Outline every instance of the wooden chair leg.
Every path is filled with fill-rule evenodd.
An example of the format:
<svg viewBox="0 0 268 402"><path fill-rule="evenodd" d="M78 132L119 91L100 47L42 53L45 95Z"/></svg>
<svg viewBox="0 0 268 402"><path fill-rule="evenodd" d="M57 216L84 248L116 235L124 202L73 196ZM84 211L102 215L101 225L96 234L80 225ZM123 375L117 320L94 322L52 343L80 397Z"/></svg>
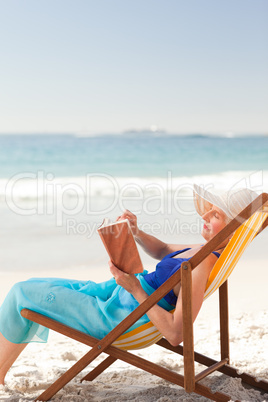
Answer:
<svg viewBox="0 0 268 402"><path fill-rule="evenodd" d="M96 367L90 372L80 380L80 382L87 381L92 381L100 374L112 364L117 360L117 359L111 356L109 356L104 360Z"/></svg>
<svg viewBox="0 0 268 402"><path fill-rule="evenodd" d="M184 384L184 380L183 376L156 364L142 358L136 355L134 355L124 350L120 350L113 346L109 346L106 352L114 358L119 359L134 366L182 387ZM67 326L47 317L32 311L25 309L21 311L22 316L47 327L82 343L92 347L94 345L99 344L99 340ZM217 402L228 402L232 397L221 392L212 392L210 388L196 382L195 393L196 393ZM55 388L55 384L58 380L53 384L44 392L40 396L36 398L36 401L47 401L53 397L57 391ZM163 339L168 346L168 349L172 350L177 348L171 346L167 341Z"/></svg>
<svg viewBox="0 0 268 402"><path fill-rule="evenodd" d="M228 363L230 358L229 353L229 323L228 302L228 286L227 279L221 286L219 289L219 298L220 320L220 333L221 355L221 359L228 359Z"/></svg>
<svg viewBox="0 0 268 402"><path fill-rule="evenodd" d="M192 306L192 275L191 264L188 262L182 264L181 272L182 278L182 285L181 289L182 293L183 324L183 330L184 370L184 387L187 392L193 392L195 389L195 380L194 357L194 350L193 329Z"/></svg>
<svg viewBox="0 0 268 402"><path fill-rule="evenodd" d="M225 365L217 369L218 371L230 377L236 378L240 378L243 382L267 392L268 392L268 382L264 380L257 379L253 376L247 373L243 373L235 368L228 365ZM201 354L197 352L194 353L195 361L201 364L209 367L219 362L207 356ZM157 344L162 347L183 356L183 346L179 345L175 347L169 344L166 339L162 338ZM198 384L196 382L196 387Z"/></svg>

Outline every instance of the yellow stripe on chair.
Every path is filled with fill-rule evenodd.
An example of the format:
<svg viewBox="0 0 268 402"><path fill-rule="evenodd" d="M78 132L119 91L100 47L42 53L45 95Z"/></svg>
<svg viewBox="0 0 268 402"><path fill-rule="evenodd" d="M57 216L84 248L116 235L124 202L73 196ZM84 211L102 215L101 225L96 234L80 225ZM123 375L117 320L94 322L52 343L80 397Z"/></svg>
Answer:
<svg viewBox="0 0 268 402"><path fill-rule="evenodd" d="M121 349L130 350L139 349L147 347L155 343L160 340L163 336L159 331L153 324L153 323L149 321L141 326L121 335L112 345ZM175 309L170 311L170 313L174 313Z"/></svg>
<svg viewBox="0 0 268 402"><path fill-rule="evenodd" d="M251 218L238 228L227 246L214 266L209 278L206 289L205 293L204 298L205 299L217 290L225 281L229 277L241 255L253 239L257 233L267 216L267 214L260 211L253 214Z"/></svg>
<svg viewBox="0 0 268 402"><path fill-rule="evenodd" d="M147 322L149 323L144 324L139 327L120 336L112 345L121 349L125 349L127 350L144 348L151 345L161 339L162 335L151 322Z"/></svg>
<svg viewBox="0 0 268 402"><path fill-rule="evenodd" d="M218 260L214 266L210 275L204 297L205 299L217 290L225 281L229 277L241 255L260 229L267 216L266 212L261 212L257 212L242 225L238 228ZM112 345L121 349L130 350L138 349L147 347L155 343L162 338L162 335L151 322L148 322L135 329L128 332L120 336Z"/></svg>

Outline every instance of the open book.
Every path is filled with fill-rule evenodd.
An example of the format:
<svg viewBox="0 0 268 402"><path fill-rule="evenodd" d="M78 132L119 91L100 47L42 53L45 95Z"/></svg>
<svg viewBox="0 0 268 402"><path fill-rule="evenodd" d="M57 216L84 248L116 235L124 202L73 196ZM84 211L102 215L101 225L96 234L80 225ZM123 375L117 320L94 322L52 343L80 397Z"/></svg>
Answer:
<svg viewBox="0 0 268 402"><path fill-rule="evenodd" d="M129 222L127 219L119 221L112 223L106 218L98 229L98 232L109 255L111 260L116 267L127 273L131 273L131 274L143 272L143 267L142 263L135 240L131 230Z"/></svg>

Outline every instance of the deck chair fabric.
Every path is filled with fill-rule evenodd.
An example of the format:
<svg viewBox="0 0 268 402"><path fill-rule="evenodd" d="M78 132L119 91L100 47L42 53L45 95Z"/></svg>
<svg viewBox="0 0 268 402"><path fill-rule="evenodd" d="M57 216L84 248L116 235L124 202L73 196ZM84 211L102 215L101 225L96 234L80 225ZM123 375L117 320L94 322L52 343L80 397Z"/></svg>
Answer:
<svg viewBox="0 0 268 402"><path fill-rule="evenodd" d="M259 231L266 218L266 214L261 211L255 213L252 217L238 228L214 266L209 278L208 281L204 296L204 300L210 296L228 279L244 251ZM162 335L152 323L149 322L121 336L112 344L117 347L126 350L130 350L141 349L150 346L158 341L162 338Z"/></svg>
<svg viewBox="0 0 268 402"><path fill-rule="evenodd" d="M223 251L220 257L214 266L210 275L207 285L204 297L204 300L214 293L228 278L231 274L237 263L244 252L261 228L267 217L267 212L259 211L254 214L236 230L230 241Z"/></svg>
<svg viewBox="0 0 268 402"><path fill-rule="evenodd" d="M268 194L264 193L257 198L217 235L209 242L178 271L174 274L145 301L102 340L98 340L32 311L25 309L20 312L22 316L91 346L91 350L35 400L48 400L98 356L103 352L109 355L92 373L83 378L91 381L118 358L167 380L184 387L187 392L195 392L216 401L230 401L230 396L220 392L213 393L210 388L204 386L198 382L207 375L217 370L233 377L238 377L252 385L268 390L268 383L264 381L257 381L251 376L247 374L239 374L235 369L228 365L229 359L228 308L227 279L244 250L252 240L268 223L267 210L261 210L264 204L268 205ZM191 314L191 271L226 239L232 234L236 230L231 240L212 270L206 291L205 298L212 294L219 286L220 296L221 353L222 359L220 363L193 351L193 326ZM162 337L151 323L147 323L144 328L140 328L132 332L124 332L176 285L182 278L183 303L184 315L183 322L184 340L187 333L187 342L184 342L184 346L173 347L164 339L157 340ZM156 342L160 345L184 356L184 376L182 376L121 349L134 349L146 346ZM211 367L194 377L194 360ZM222 344L222 334L224 339Z"/></svg>

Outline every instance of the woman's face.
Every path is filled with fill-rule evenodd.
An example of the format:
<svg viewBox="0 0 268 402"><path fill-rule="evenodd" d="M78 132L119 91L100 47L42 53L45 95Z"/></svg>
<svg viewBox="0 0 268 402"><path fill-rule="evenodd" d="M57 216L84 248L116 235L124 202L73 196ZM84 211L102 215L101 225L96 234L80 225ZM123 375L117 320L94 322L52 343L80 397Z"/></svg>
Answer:
<svg viewBox="0 0 268 402"><path fill-rule="evenodd" d="M227 222L227 218L225 214L222 210L215 206L212 206L211 210L204 214L202 217L205 221L201 233L205 240L209 241L210 240L225 227Z"/></svg>

